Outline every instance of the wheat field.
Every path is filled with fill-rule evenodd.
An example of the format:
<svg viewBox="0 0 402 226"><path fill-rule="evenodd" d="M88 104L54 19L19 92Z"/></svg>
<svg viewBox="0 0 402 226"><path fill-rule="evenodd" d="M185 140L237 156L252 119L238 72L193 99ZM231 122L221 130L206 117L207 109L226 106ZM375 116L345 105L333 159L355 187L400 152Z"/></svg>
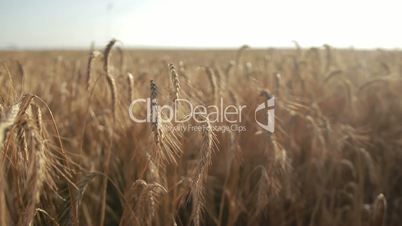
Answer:
<svg viewBox="0 0 402 226"><path fill-rule="evenodd" d="M346 226L360 226L402 225L402 52L395 50L370 50L336 49L327 45L318 48L268 49L256 49L246 46L231 50L161 50L127 49L115 39L101 48L79 51L0 51L0 225L83 225L87 226L120 225L203 225ZM239 125L244 131L220 131L213 128L229 126L230 122L216 122L201 115L199 121L178 122L164 120L166 116L157 105L177 106L178 115L185 115L186 106L174 101L182 98L202 106L211 106L220 104L245 105ZM275 132L268 132L257 125L254 108L275 96ZM155 120L145 123L136 123L130 117L130 113L141 115L149 114ZM172 130L174 126L193 126L199 123L203 129L199 131ZM131 105L136 98L149 98L151 104Z"/></svg>

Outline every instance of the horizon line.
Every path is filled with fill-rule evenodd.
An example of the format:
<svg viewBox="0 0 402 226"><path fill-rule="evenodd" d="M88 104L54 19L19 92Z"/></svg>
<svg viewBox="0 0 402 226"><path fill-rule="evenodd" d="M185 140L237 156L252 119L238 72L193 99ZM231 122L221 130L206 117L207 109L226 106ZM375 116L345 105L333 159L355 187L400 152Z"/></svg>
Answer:
<svg viewBox="0 0 402 226"><path fill-rule="evenodd" d="M179 46L155 45L126 45L120 42L120 46L124 47L126 49L156 50L235 50L240 48L245 45L249 46L252 49L258 50L271 49L294 49L298 48L294 45L278 46L259 46L261 45L254 46L246 44L237 46ZM0 46L0 51L82 51L91 49L91 45L86 46L50 46L44 47L22 46L23 47L15 46ZM363 48L351 46L347 47L343 46L339 47L328 44L324 44L316 46L300 46L301 49L322 48L326 45L328 45L332 48L337 49L351 50L349 49L358 50L389 50L398 51L402 50L402 47L367 47ZM102 49L107 45L95 45L93 49Z"/></svg>

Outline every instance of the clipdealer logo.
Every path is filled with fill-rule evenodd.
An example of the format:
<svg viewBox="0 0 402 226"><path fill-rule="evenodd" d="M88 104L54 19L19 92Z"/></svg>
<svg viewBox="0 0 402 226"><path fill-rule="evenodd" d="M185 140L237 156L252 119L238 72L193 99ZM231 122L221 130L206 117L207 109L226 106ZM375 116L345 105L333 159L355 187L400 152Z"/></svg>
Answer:
<svg viewBox="0 0 402 226"><path fill-rule="evenodd" d="M242 113L246 106L247 105L225 105L222 97L218 105L211 105L207 106L203 105L193 105L188 99L177 99L173 105L159 105L151 102L151 98L140 98L132 101L129 108L129 115L131 120L137 123L144 123L155 122L155 116L163 123L166 122L183 123L191 121L201 124L207 120L213 124L213 130L226 132L229 131L241 132L246 131L246 127L241 125L242 119ZM257 106L255 110L255 120L260 127L272 133L274 132L274 126L275 108L274 110L275 100L273 96L265 102ZM262 111L266 109L267 123L265 124L257 120L257 112ZM183 126L183 124L171 129L180 130L189 130L198 131L200 128L191 128L191 126ZM146 115L139 116L135 110L146 105ZM186 112L181 111L180 117L178 114L179 110L177 109L180 104ZM158 116L157 116L151 112L158 112Z"/></svg>
<svg viewBox="0 0 402 226"><path fill-rule="evenodd" d="M260 127L271 133L274 133L275 127L275 98L273 95L272 97L259 105L257 107L255 111L255 120ZM258 121L257 116L257 112L262 111L266 111L266 118L267 116L266 124L262 122Z"/></svg>

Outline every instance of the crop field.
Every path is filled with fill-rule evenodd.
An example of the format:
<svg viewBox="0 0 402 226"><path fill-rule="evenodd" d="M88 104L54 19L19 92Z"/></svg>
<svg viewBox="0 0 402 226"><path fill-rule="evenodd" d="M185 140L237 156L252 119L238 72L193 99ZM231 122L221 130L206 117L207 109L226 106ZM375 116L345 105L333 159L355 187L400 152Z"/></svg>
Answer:
<svg viewBox="0 0 402 226"><path fill-rule="evenodd" d="M402 220L402 52L395 50L372 50L336 49L327 45L315 48L255 49L246 45L236 49L195 50L185 49L128 49L120 42L112 40L103 47L79 51L1 51L0 57L0 225L70 225L74 226L145 225L199 226L204 225L230 226L234 225L309 226L401 226Z"/></svg>

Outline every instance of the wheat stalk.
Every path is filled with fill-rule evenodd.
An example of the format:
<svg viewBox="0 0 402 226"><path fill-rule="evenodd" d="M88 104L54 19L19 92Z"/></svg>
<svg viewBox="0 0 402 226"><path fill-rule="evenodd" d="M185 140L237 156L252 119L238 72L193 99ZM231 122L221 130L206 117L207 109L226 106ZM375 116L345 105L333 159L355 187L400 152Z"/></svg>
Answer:
<svg viewBox="0 0 402 226"><path fill-rule="evenodd" d="M110 71L110 65L111 51L113 47L117 40L113 39L106 45L104 52L104 71L106 75L108 85L112 95L112 107L113 115L114 119L116 115L117 103L117 93L116 82L114 77Z"/></svg>
<svg viewBox="0 0 402 226"><path fill-rule="evenodd" d="M332 55L331 46L327 44L324 45L324 46L326 54L326 62L325 69L327 73L330 69L332 62Z"/></svg>
<svg viewBox="0 0 402 226"><path fill-rule="evenodd" d="M161 134L160 116L158 103L157 100L158 94L158 90L157 86L153 80L151 80L150 83L150 102L151 106L150 107L151 111L150 113L152 130L154 134L154 140L157 146L160 144Z"/></svg>
<svg viewBox="0 0 402 226"><path fill-rule="evenodd" d="M175 68L173 64L168 64L171 75L171 81L174 88L174 93L173 104L179 98L180 86L179 77Z"/></svg>
<svg viewBox="0 0 402 226"><path fill-rule="evenodd" d="M37 205L40 203L40 196L42 195L43 187L45 183L50 183L52 187L54 187L54 183L51 178L49 170L50 159L46 156L44 140L42 138L35 129L30 130L31 134L35 141L34 146L35 150L34 159L34 168L28 182L30 185L31 193L33 198L29 201L24 212L23 217L19 219L20 221L16 224L21 226L26 225L32 225L36 212L35 210Z"/></svg>
<svg viewBox="0 0 402 226"><path fill-rule="evenodd" d="M92 51L88 60L87 69L87 91L88 89L89 91L93 84L93 70L94 64L96 59L102 55L103 54L98 51Z"/></svg>
<svg viewBox="0 0 402 226"><path fill-rule="evenodd" d="M251 47L247 45L244 45L240 47L236 53L236 65L239 65L240 63L241 58L243 53L245 53L243 52Z"/></svg>
<svg viewBox="0 0 402 226"><path fill-rule="evenodd" d="M130 104L133 100L134 96L134 78L132 74L131 73L127 73L128 90L128 94L129 102Z"/></svg>
<svg viewBox="0 0 402 226"><path fill-rule="evenodd" d="M218 99L217 93L218 87L217 83L216 76L212 68L208 67L206 67L206 73L207 73L210 84L211 90L212 88L213 103L217 103Z"/></svg>
<svg viewBox="0 0 402 226"><path fill-rule="evenodd" d="M373 212L374 210L372 217L372 226L384 226L386 222L385 221L386 214L387 208L387 202L385 197L381 192L376 198L373 205Z"/></svg>
<svg viewBox="0 0 402 226"><path fill-rule="evenodd" d="M201 146L200 151L201 156L195 170L195 174L193 177L194 182L191 188L192 200L192 208L191 219L195 226L199 226L201 223L201 219L203 211L204 205L204 193L205 183L208 175L208 171L209 167L212 163L212 156L214 151L215 145L215 140L216 138L211 125L208 118L204 118L204 124L202 136L203 138Z"/></svg>
<svg viewBox="0 0 402 226"><path fill-rule="evenodd" d="M275 73L274 77L275 79L275 92L276 96L278 96L280 92L281 86L281 74L279 73Z"/></svg>
<svg viewBox="0 0 402 226"><path fill-rule="evenodd" d="M37 126L39 130L39 134L42 134L43 132L43 123L42 114L41 110L39 106L35 104L33 104L34 115L36 116Z"/></svg>

